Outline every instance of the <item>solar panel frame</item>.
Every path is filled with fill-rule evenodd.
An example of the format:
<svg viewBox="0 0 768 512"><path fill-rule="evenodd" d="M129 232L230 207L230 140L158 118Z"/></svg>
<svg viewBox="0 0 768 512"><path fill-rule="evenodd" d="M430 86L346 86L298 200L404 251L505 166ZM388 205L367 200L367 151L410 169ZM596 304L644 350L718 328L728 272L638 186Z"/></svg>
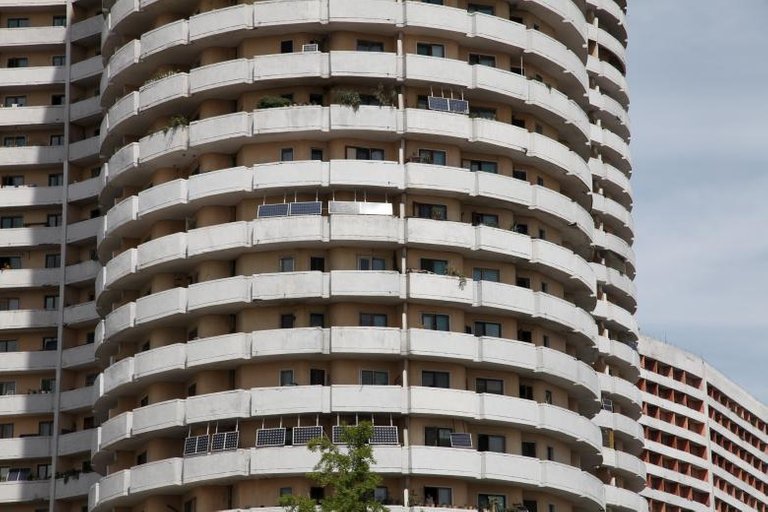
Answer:
<svg viewBox="0 0 768 512"><path fill-rule="evenodd" d="M397 426L373 426L373 434L370 440L370 444L375 445L399 445L399 432Z"/></svg>
<svg viewBox="0 0 768 512"><path fill-rule="evenodd" d="M285 446L286 440L286 430L285 426L276 428L258 429L256 437L256 447L274 447Z"/></svg>
<svg viewBox="0 0 768 512"><path fill-rule="evenodd" d="M207 435L191 436L186 438L184 444L184 450L183 454L186 458L186 456L195 455L203 453L207 453L209 444L209 436Z"/></svg>
<svg viewBox="0 0 768 512"><path fill-rule="evenodd" d="M469 109L469 101L462 99L449 99L449 111L454 113L465 114L469 114L470 110Z"/></svg>
<svg viewBox="0 0 768 512"><path fill-rule="evenodd" d="M450 112L450 104L448 98L433 96L428 96L427 101L428 109L437 111L446 112Z"/></svg>
<svg viewBox="0 0 768 512"><path fill-rule="evenodd" d="M239 442L239 431L229 431L225 432L219 432L212 435L211 438L210 451L212 452L232 450L237 449Z"/></svg>
<svg viewBox="0 0 768 512"><path fill-rule="evenodd" d="M233 450L238 448L239 444L239 437L240 431L231 431L230 432L226 432L224 450Z"/></svg>
<svg viewBox="0 0 768 512"><path fill-rule="evenodd" d="M288 216L312 215L322 215L322 202L318 201L307 201L305 202L297 202L289 203Z"/></svg>
<svg viewBox="0 0 768 512"><path fill-rule="evenodd" d="M334 425L332 428L332 442L335 444L344 444L341 434L344 429L349 427L345 425Z"/></svg>
<svg viewBox="0 0 768 512"><path fill-rule="evenodd" d="M360 209L359 205L360 203L353 201L329 201L328 211L330 215L339 214L343 214L352 215L359 214Z"/></svg>
<svg viewBox="0 0 768 512"><path fill-rule="evenodd" d="M459 432L451 433L450 436L451 447L456 448L469 449L473 448L472 438L471 433Z"/></svg>
<svg viewBox="0 0 768 512"><path fill-rule="evenodd" d="M258 206L257 215L258 218L262 218L281 217L289 215L289 203L275 203L273 204L263 204Z"/></svg>
<svg viewBox="0 0 768 512"><path fill-rule="evenodd" d="M324 428L320 424L315 426L302 426L293 428L293 446L302 445L307 445L311 439L324 436Z"/></svg>

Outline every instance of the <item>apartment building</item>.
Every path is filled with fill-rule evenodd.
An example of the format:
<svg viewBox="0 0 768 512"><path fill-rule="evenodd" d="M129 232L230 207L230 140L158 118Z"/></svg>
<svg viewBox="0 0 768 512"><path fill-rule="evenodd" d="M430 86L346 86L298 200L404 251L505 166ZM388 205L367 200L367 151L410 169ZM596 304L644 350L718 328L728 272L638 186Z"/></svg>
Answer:
<svg viewBox="0 0 768 512"><path fill-rule="evenodd" d="M700 358L661 341L643 337L639 346L642 363L641 379L638 386L643 390L644 414L641 420L646 440L643 456L647 468L648 480L643 495L648 499L651 512L696 512L703 511L730 512L765 512L768 508L768 407L759 401Z"/></svg>
<svg viewBox="0 0 768 512"><path fill-rule="evenodd" d="M304 478L316 461L305 442L320 434L335 438L344 424L373 420L376 469L384 478L375 495L394 510L423 506L561 512L646 511L643 448L635 308L631 173L625 68L625 0L279 0L257 1L203 0L0 0L0 130L0 215L0 511L176 511L251 510L274 507L289 492L321 499L325 491Z"/></svg>

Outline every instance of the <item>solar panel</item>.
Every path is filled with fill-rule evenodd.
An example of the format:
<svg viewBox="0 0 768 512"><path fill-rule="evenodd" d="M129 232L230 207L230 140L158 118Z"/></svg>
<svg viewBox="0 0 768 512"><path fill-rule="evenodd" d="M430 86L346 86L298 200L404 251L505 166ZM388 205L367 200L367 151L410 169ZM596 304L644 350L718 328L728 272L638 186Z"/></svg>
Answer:
<svg viewBox="0 0 768 512"><path fill-rule="evenodd" d="M368 202L359 203L359 214L364 215L386 215L390 216L393 215L393 205L390 203Z"/></svg>
<svg viewBox="0 0 768 512"><path fill-rule="evenodd" d="M370 441L370 444L385 445L399 445L398 432L398 428L395 426L373 426L373 435Z"/></svg>
<svg viewBox="0 0 768 512"><path fill-rule="evenodd" d="M449 111L449 99L441 97L429 96L428 99L428 109L433 110L447 112Z"/></svg>
<svg viewBox="0 0 768 512"><path fill-rule="evenodd" d="M288 216L289 207L288 203L278 203L276 204L269 204L259 205L257 214L259 218L275 217Z"/></svg>
<svg viewBox="0 0 768 512"><path fill-rule="evenodd" d="M256 442L256 447L284 446L286 441L286 428L284 427L278 428L260 429L257 431Z"/></svg>
<svg viewBox="0 0 768 512"><path fill-rule="evenodd" d="M310 440L323 436L323 426L304 426L302 427L293 427L293 445L307 445Z"/></svg>
<svg viewBox="0 0 768 512"><path fill-rule="evenodd" d="M211 440L211 452L237 449L239 442L239 431L231 431L229 432L221 432L213 434Z"/></svg>
<svg viewBox="0 0 768 512"><path fill-rule="evenodd" d="M293 216L300 215L322 215L322 202L316 201L311 202L296 202L290 203L289 208L289 215Z"/></svg>
<svg viewBox="0 0 768 512"><path fill-rule="evenodd" d="M450 433L450 439L451 447L458 448L472 448L472 439L470 433Z"/></svg>
<svg viewBox="0 0 768 512"><path fill-rule="evenodd" d="M467 100L459 99L449 99L449 111L455 113L465 114L469 114L469 103Z"/></svg>
<svg viewBox="0 0 768 512"><path fill-rule="evenodd" d="M329 214L359 214L359 203L352 201L329 201Z"/></svg>
<svg viewBox="0 0 768 512"><path fill-rule="evenodd" d="M204 453L208 452L208 445L209 435L201 435L199 436L195 436L189 437L185 439L184 447L184 451L183 455L186 456Z"/></svg>
<svg viewBox="0 0 768 512"><path fill-rule="evenodd" d="M332 442L335 444L344 444L342 437L343 428L344 429L348 427L341 425L336 425L332 427Z"/></svg>

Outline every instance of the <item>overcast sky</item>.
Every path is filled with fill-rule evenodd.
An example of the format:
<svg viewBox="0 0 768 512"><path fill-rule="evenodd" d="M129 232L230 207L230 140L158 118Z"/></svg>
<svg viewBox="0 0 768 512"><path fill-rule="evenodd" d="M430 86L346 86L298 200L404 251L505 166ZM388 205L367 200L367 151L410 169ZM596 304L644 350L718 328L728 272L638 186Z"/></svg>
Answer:
<svg viewBox="0 0 768 512"><path fill-rule="evenodd" d="M702 357L764 402L768 404L768 29L768 1L764 0L629 0L629 77L631 101L634 207L637 230L635 248L638 256L639 322L644 334L668 341Z"/></svg>

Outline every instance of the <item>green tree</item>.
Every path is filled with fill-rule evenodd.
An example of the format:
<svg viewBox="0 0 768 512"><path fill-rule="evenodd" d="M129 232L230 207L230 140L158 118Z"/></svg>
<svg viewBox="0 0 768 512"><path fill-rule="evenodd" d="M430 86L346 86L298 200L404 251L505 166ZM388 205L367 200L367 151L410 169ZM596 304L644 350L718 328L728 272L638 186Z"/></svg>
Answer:
<svg viewBox="0 0 768 512"><path fill-rule="evenodd" d="M374 499L374 491L381 482L381 477L371 471L370 465L375 462L372 448L369 442L373 433L373 425L369 422L363 422L358 425L344 428L341 435L345 448L341 448L326 437L313 439L308 446L311 451L320 453L321 457L313 471L306 476L324 488L333 488L333 493L322 500L321 507L323 512L382 512L386 510L382 504ZM283 496L280 501L280 505L285 507L288 512L312 512L316 503L308 497L296 496Z"/></svg>

